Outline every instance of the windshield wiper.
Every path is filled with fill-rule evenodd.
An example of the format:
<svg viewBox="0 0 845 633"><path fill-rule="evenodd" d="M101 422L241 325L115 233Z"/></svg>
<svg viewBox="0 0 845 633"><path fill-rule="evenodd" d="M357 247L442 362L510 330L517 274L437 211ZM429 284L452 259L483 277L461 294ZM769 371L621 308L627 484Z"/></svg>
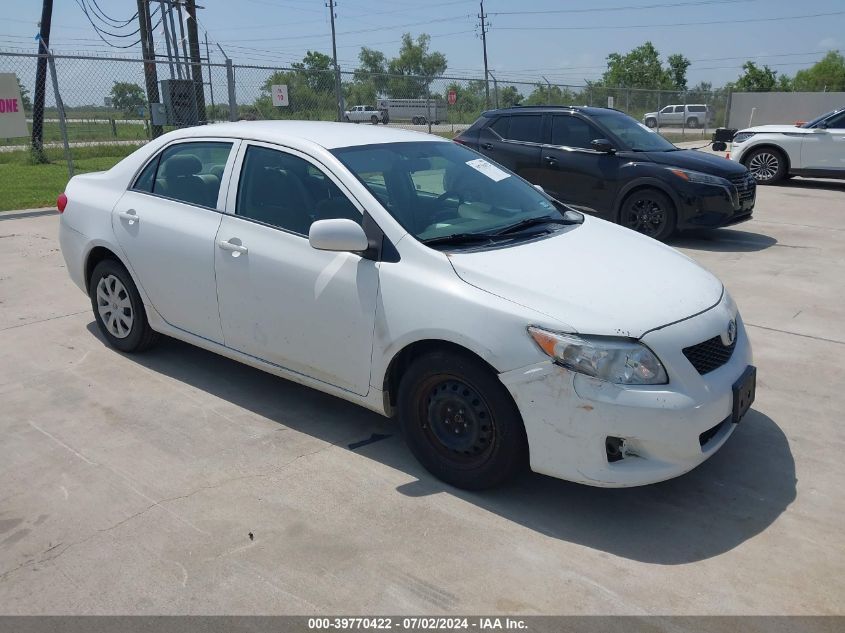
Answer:
<svg viewBox="0 0 845 633"><path fill-rule="evenodd" d="M524 219L518 222L498 230L493 235L506 235L523 229L529 227L544 224L558 224L567 225L575 223L575 221L562 218L558 218L550 216L543 216Z"/></svg>
<svg viewBox="0 0 845 633"><path fill-rule="evenodd" d="M456 245L468 243L490 241L498 237L496 234L482 233L458 233L454 234L430 238L421 240L422 243L430 246L448 244Z"/></svg>

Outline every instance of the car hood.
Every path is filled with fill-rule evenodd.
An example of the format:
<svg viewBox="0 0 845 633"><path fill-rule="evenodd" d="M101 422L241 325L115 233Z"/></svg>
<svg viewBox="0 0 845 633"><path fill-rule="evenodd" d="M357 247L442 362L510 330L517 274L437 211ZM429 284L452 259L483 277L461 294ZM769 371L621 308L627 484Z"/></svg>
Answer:
<svg viewBox="0 0 845 633"><path fill-rule="evenodd" d="M617 225L586 216L583 223L546 239L486 251L450 253L449 258L458 276L473 286L541 313L559 322L568 330L578 333L639 338L648 331L689 317L711 308L720 301L724 288L719 280L691 259L664 244Z"/></svg>
<svg viewBox="0 0 845 633"><path fill-rule="evenodd" d="M644 154L648 159L658 164L701 172L716 176L728 178L746 173L746 169L743 165L716 155L695 150L678 150L665 152L648 152Z"/></svg>
<svg viewBox="0 0 845 633"><path fill-rule="evenodd" d="M774 124L772 125L764 125L741 129L739 132L768 133L799 134L811 133L812 130L795 126L796 125L780 124Z"/></svg>

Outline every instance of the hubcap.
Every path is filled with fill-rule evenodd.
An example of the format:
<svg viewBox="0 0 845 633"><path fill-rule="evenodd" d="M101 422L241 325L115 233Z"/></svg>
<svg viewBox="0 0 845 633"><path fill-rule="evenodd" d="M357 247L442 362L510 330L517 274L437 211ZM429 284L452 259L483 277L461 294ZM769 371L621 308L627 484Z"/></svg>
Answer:
<svg viewBox="0 0 845 633"><path fill-rule="evenodd" d="M96 290L97 310L104 325L111 335L121 339L126 337L130 334L134 320L134 316L128 291L117 277L113 275L107 275L99 280Z"/></svg>
<svg viewBox="0 0 845 633"><path fill-rule="evenodd" d="M423 404L424 429L431 442L439 451L450 458L468 462L476 462L485 458L493 446L494 430L491 413L485 401L472 387L460 380L454 378L439 381L432 385Z"/></svg>
<svg viewBox="0 0 845 633"><path fill-rule="evenodd" d="M767 181L773 178L777 173L779 166L779 162L778 157L771 153L767 152L761 152L752 157L748 166L749 170L757 181Z"/></svg>
<svg viewBox="0 0 845 633"><path fill-rule="evenodd" d="M647 198L635 200L630 206L627 214L626 223L627 227L646 235L653 236L658 234L662 228L666 220L665 210L655 201Z"/></svg>

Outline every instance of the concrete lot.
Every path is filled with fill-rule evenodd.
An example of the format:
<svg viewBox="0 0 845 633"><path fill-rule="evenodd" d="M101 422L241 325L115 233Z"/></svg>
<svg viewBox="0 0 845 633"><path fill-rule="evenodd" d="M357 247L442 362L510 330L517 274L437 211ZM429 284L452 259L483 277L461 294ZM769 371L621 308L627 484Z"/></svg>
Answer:
<svg viewBox="0 0 845 633"><path fill-rule="evenodd" d="M69 281L58 249L56 216L0 214L0 614L83 613L270 613L805 614L845 614L845 511L842 414L845 409L845 184L796 180L785 186L760 189L755 219L738 227L679 239L673 243L721 277L739 304L752 336L759 373L757 403L725 447L700 468L677 480L640 489L600 490L529 474L504 489L474 495L442 486L418 466L388 421L346 403L171 340L139 356L124 356L105 346L97 333L86 297ZM375 433L389 438L356 447ZM635 277L649 279L644 262Z"/></svg>

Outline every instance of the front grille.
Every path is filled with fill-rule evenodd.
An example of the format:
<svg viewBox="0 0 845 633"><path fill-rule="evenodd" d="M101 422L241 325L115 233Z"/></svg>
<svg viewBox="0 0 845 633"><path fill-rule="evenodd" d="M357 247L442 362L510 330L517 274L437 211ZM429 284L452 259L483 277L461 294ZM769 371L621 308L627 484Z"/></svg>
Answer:
<svg viewBox="0 0 845 633"><path fill-rule="evenodd" d="M699 344L682 349L683 353L698 372L703 375L708 373L720 367L729 361L736 346L736 339L731 345L727 346L723 344L720 336L716 336Z"/></svg>
<svg viewBox="0 0 845 633"><path fill-rule="evenodd" d="M756 191L756 182L753 176L748 172L740 175L734 176L729 179L736 188L737 190L740 203L753 199Z"/></svg>

